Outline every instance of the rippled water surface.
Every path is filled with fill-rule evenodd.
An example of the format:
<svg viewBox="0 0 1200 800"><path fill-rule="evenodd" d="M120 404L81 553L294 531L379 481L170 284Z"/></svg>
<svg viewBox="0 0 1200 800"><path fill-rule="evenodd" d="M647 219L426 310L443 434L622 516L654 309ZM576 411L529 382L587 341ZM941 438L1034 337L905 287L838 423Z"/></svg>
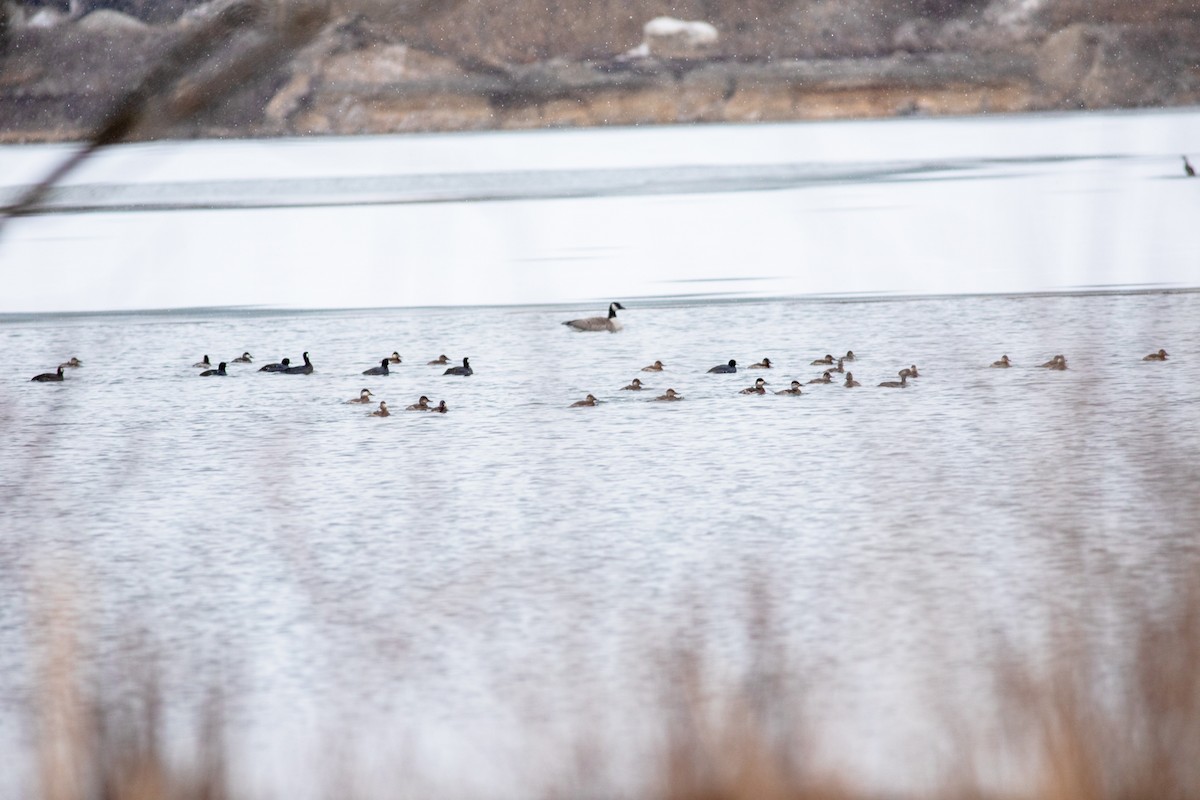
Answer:
<svg viewBox="0 0 1200 800"><path fill-rule="evenodd" d="M425 184L373 179L358 147L386 153L391 141L200 145L190 160L164 144L119 153L58 195L59 211L10 225L0 248L8 284L0 342L0 744L15 768L0 772L0 796L22 796L32 779L37 663L54 597L68 597L101 695L117 698L153 673L181 718L221 686L243 781L267 796L306 796L341 757L401 772L430 796L527 797L553 783L582 740L627 766L657 724L682 651L696 654L718 685L738 686L766 649L809 689L804 706L829 755L870 785L918 786L943 741L937 710L979 714L999 651L1042 659L1068 619L1115 653L1127 650L1129 618L1193 563L1200 428L1197 247L1186 233L1199 196L1177 173L1177 143L1199 115L1164 115L766 127L758 150L748 128L628 133L624 151L599 131L595 159L564 147L578 132L494 140L514 180L498 180L496 162L461 162L463 139L416 138ZM803 396L740 396L759 375L775 390L820 375L812 359L853 349L860 388L805 384ZM313 311L256 309L57 315L52 310L222 304L428 307ZM622 333L573 334L560 321L603 312L609 300L625 301ZM310 351L316 369L309 376L259 374L257 366ZM197 378L195 360L229 360L246 349L256 358L222 378ZM395 411L382 420L347 402L366 386ZM28 382L73 354L85 362L59 385ZM470 356L476 375L447 378L427 360ZM768 357L777 368L709 376L709 366ZM387 378L360 375L395 349L405 358ZM447 415L402 411L422 394L449 404ZM818 142L830 158L781 156L795 141ZM903 390L876 387L913 363L921 375ZM116 180L118 164L156 164L154 175ZM1037 367L1058 352L1069 359L1065 373ZM650 400L670 386L687 398L671 405ZM600 406L567 407L592 392ZM1167 363L1141 361L1161 346ZM620 390L638 376L648 391ZM1015 367L989 368L1004 353Z"/></svg>

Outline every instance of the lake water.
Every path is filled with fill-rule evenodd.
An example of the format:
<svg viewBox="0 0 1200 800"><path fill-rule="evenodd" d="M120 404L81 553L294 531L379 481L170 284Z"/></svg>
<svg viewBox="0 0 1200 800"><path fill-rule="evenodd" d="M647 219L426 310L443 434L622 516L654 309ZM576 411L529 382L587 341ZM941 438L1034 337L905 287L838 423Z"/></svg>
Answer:
<svg viewBox="0 0 1200 800"><path fill-rule="evenodd" d="M809 692L805 705L826 755L869 786L919 787L949 738L934 712L943 705L983 714L998 651L1043 663L1069 620L1120 663L1133 618L1194 564L1200 416L1196 237L1190 235L1200 184L1178 179L1180 139L1197 133L1200 114L1177 113L658 130L139 146L119 151L77 178L73 211L16 221L0 243L6 279L0 346L8 377L0 387L0 744L14 768L0 775L0 796L21 796L29 784L41 608L57 593L71 598L100 689L120 697L151 663L180 716L222 685L242 782L264 793L299 797L337 783L330 762L363 764L367 795L404 795L524 797L564 778L578 740L613 758L605 781L626 786L678 675L672 652L697 653L718 687L740 686L768 641ZM412 147L460 199L396 198L404 183L365 187L376 153ZM810 360L852 348L861 389L806 384L802 397L738 395L760 375L775 389L819 375ZM525 168L543 152L559 176L515 181L532 199L483 200L472 175ZM834 177L774 186L780 148L807 140L805 159ZM609 299L626 302L619 335L571 333L560 321L603 312ZM258 374L257 365L308 350L317 368L308 376ZM186 208L180 186L204 174L221 210ZM197 359L229 360L246 349L256 357L224 378L197 378ZM383 420L346 401L366 385L396 412ZM27 380L75 354L86 363L57 385ZM476 375L448 378L426 360L470 356ZM766 357L777 368L709 376L711 365ZM137 314L120 308L221 304L276 306ZM498 161L456 162L458 147L486 140ZM447 415L401 412L421 394L448 402ZM126 170L121 209L96 210L118 194L93 189ZM395 349L405 358L387 378L359 374ZM921 376L903 391L876 387L913 363ZM31 174L48 152L0 150ZM742 185L725 186L729 164L747 164ZM1057 352L1069 359L1065 373L1037 368ZM687 398L671 405L648 400L670 386ZM626 182L635 166L652 175L636 190ZM601 406L567 408L590 391ZM660 375L638 370L658 358L668 366ZM1168 363L1140 360L1162 346ZM621 391L636 376L651 391ZM988 368L1003 353L1015 367Z"/></svg>

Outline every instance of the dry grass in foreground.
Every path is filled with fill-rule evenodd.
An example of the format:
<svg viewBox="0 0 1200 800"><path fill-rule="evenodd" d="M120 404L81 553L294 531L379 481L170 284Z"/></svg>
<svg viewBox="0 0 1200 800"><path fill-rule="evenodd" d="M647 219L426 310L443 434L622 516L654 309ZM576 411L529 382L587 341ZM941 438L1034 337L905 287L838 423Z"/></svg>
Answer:
<svg viewBox="0 0 1200 800"><path fill-rule="evenodd" d="M999 800L1200 800L1200 590L1183 588L1162 612L1141 612L1139 629L1122 657L1106 658L1076 637L1070 644L1073 655L1041 673L1012 662L995 667L997 726L988 732L963 721L962 757L923 798ZM661 714L665 742L635 796L649 800L848 800L902 796L856 786L851 756L839 770L815 771L805 755L821 733L797 722L804 716L793 694L780 687L792 678L774 670L737 692L704 692L698 664L685 659L676 685L685 688L652 714ZM130 713L103 712L78 690L78 663L68 622L52 619L40 677L39 724L40 798L47 800L235 800L252 796L232 784L227 764L236 762L239 754L223 752L218 713L210 714L196 738L201 754L183 767L166 756L159 725L160 702L149 688ZM604 783L604 745L591 744L585 759L590 766L568 789L543 789L543 797L613 797ZM357 786L354 797L406 797L414 795L400 786ZM314 764L313 785L327 785L339 764ZM438 796L464 796L460 790L448 786Z"/></svg>

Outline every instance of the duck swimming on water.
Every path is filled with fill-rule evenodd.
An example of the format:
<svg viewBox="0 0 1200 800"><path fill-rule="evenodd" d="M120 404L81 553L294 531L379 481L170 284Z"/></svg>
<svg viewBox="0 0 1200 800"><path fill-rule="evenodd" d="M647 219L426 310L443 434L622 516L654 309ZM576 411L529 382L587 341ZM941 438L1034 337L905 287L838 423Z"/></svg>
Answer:
<svg viewBox="0 0 1200 800"><path fill-rule="evenodd" d="M390 416L386 401L381 401L378 409L371 412L371 416L378 417L386 417Z"/></svg>
<svg viewBox="0 0 1200 800"><path fill-rule="evenodd" d="M436 408L431 409L433 412L445 414L448 410L445 400L441 400Z"/></svg>
<svg viewBox="0 0 1200 800"><path fill-rule="evenodd" d="M282 372L289 368L290 363L290 359L285 357L279 362L262 366L258 371L265 372Z"/></svg>
<svg viewBox="0 0 1200 800"><path fill-rule="evenodd" d="M1166 361L1168 358L1168 353L1163 349L1159 349L1156 353L1152 353L1142 358L1143 361Z"/></svg>
<svg viewBox="0 0 1200 800"><path fill-rule="evenodd" d="M427 365L444 365L449 363L449 360L447 356L443 354L436 359L427 362Z"/></svg>
<svg viewBox="0 0 1200 800"><path fill-rule="evenodd" d="M71 368L77 368L82 366L82 362L76 357L71 357L69 360L60 365L61 366Z"/></svg>
<svg viewBox="0 0 1200 800"><path fill-rule="evenodd" d="M1009 368L1012 366L1010 358L1005 353L1001 358L990 365L993 368Z"/></svg>
<svg viewBox="0 0 1200 800"><path fill-rule="evenodd" d="M585 399L577 401L571 404L571 408L577 407L596 406L598 402L596 398L591 394L588 394Z"/></svg>
<svg viewBox="0 0 1200 800"><path fill-rule="evenodd" d="M207 369L212 367L211 363L208 355L206 353L200 362L193 364L193 368L198 368Z"/></svg>
<svg viewBox="0 0 1200 800"><path fill-rule="evenodd" d="M561 323L578 331L601 331L616 332L622 329L622 325L616 318L617 309L624 310L626 308L617 301L610 304L607 317L596 317L584 318L566 321Z"/></svg>
<svg viewBox="0 0 1200 800"><path fill-rule="evenodd" d="M879 387L894 388L906 388L907 384L907 380L910 374L908 369L906 368L899 371L900 381L887 381L879 383Z"/></svg>
<svg viewBox="0 0 1200 800"><path fill-rule="evenodd" d="M775 392L776 395L802 395L801 387L801 383L797 380L792 380L789 388Z"/></svg>
<svg viewBox="0 0 1200 800"><path fill-rule="evenodd" d="M64 379L64 366L60 365L55 373L45 373L37 375L31 378L31 382L62 382Z"/></svg>
<svg viewBox="0 0 1200 800"><path fill-rule="evenodd" d="M634 378L629 385L622 387L623 390L628 390L639 391L644 388L639 378Z"/></svg>
<svg viewBox="0 0 1200 800"><path fill-rule="evenodd" d="M663 371L665 365L660 360L656 360L654 363L645 367L641 368L641 371L650 372L659 372Z"/></svg>
<svg viewBox="0 0 1200 800"><path fill-rule="evenodd" d="M429 397L422 395L416 403L411 405L406 408L406 411L429 411L434 410L429 407Z"/></svg>
<svg viewBox="0 0 1200 800"><path fill-rule="evenodd" d="M361 374L366 375L389 375L389 358L382 358L380 364L380 366L367 369Z"/></svg>
<svg viewBox="0 0 1200 800"><path fill-rule="evenodd" d="M401 357L397 351L393 351L391 355L387 360L391 363L397 364L402 363Z"/></svg>
<svg viewBox="0 0 1200 800"><path fill-rule="evenodd" d="M811 361L809 365L832 365L834 362L834 358L831 354L827 354L822 358Z"/></svg>
<svg viewBox="0 0 1200 800"><path fill-rule="evenodd" d="M766 382L762 377L756 380L755 384L740 391L740 394L751 394L764 395L766 392L765 386Z"/></svg>
<svg viewBox="0 0 1200 800"><path fill-rule="evenodd" d="M714 374L731 374L737 372L737 362L731 359L725 364L715 366L706 371L707 373Z"/></svg>
<svg viewBox="0 0 1200 800"><path fill-rule="evenodd" d="M673 388L668 388L664 394L655 398L654 401L680 401L684 399L683 396L679 395Z"/></svg>
<svg viewBox="0 0 1200 800"><path fill-rule="evenodd" d="M469 358L464 357L462 361L463 362L461 367L453 367L444 371L443 375L452 375L469 376L473 374L473 370L469 364Z"/></svg>
<svg viewBox="0 0 1200 800"><path fill-rule="evenodd" d="M1061 354L1057 354L1050 360L1040 365L1040 367L1045 368L1058 370L1061 369L1065 369L1065 357Z"/></svg>
<svg viewBox="0 0 1200 800"><path fill-rule="evenodd" d="M832 382L832 377L831 372L827 370L819 377L808 381L809 384L828 384Z"/></svg>
<svg viewBox="0 0 1200 800"><path fill-rule="evenodd" d="M232 359L233 363L252 363L252 358L249 352L243 352L243 354L239 357Z"/></svg>
<svg viewBox="0 0 1200 800"><path fill-rule="evenodd" d="M769 358L763 358L760 362L753 364L749 365L748 369L771 369L772 365Z"/></svg>
<svg viewBox="0 0 1200 800"><path fill-rule="evenodd" d="M363 404L370 403L371 401L372 394L368 388L363 388L359 397L346 401L347 404Z"/></svg>
<svg viewBox="0 0 1200 800"><path fill-rule="evenodd" d="M846 377L843 385L846 388L851 388L860 387L861 383L853 378L852 372L846 372Z"/></svg>

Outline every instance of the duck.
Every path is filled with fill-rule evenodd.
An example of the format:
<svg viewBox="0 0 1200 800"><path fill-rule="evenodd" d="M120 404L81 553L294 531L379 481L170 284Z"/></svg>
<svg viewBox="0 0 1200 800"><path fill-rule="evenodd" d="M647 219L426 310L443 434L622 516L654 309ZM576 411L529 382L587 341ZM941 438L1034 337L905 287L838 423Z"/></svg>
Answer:
<svg viewBox="0 0 1200 800"><path fill-rule="evenodd" d="M45 373L37 375L31 378L31 382L62 382L64 379L64 366L58 365L56 373Z"/></svg>
<svg viewBox="0 0 1200 800"><path fill-rule="evenodd" d="M1185 155L1182 157L1185 174L1186 177L1196 177L1196 172L1194 168L1190 163Z"/></svg>
<svg viewBox="0 0 1200 800"><path fill-rule="evenodd" d="M684 399L684 397L680 395L672 388L668 388L664 394L653 399L656 401L679 401Z"/></svg>
<svg viewBox="0 0 1200 800"><path fill-rule="evenodd" d="M907 384L907 380L910 375L910 371L906 368L899 371L900 381L889 381L881 382L878 386L880 387L895 388L906 388Z"/></svg>
<svg viewBox="0 0 1200 800"><path fill-rule="evenodd" d="M359 397L346 401L347 404L365 404L371 402L371 398L372 394L368 388L363 388Z"/></svg>
<svg viewBox="0 0 1200 800"><path fill-rule="evenodd" d="M909 377L914 379L919 377L919 373L916 365L914 364L908 368L909 372Z"/></svg>
<svg viewBox="0 0 1200 800"><path fill-rule="evenodd" d="M623 390L628 390L639 391L644 388L639 378L634 378L629 385L622 387Z"/></svg>
<svg viewBox="0 0 1200 800"><path fill-rule="evenodd" d="M1057 365L1061 362L1065 364L1065 357L1061 354L1057 354L1050 360L1040 365L1041 368L1060 369Z"/></svg>
<svg viewBox="0 0 1200 800"><path fill-rule="evenodd" d="M624 310L626 308L617 301L610 304L607 317L596 317L584 318L566 321L561 323L577 331L601 331L616 332L622 330L622 325L616 318L617 309Z"/></svg>
<svg viewBox="0 0 1200 800"><path fill-rule="evenodd" d="M406 408L406 411L428 411L432 410L429 405L429 397L422 395L416 403L411 405Z"/></svg>
<svg viewBox="0 0 1200 800"><path fill-rule="evenodd" d="M827 354L822 358L811 361L809 365L832 365L834 362L834 358L831 354Z"/></svg>
<svg viewBox="0 0 1200 800"><path fill-rule="evenodd" d="M808 381L809 384L828 384L832 382L831 371L826 371L819 377Z"/></svg>
<svg viewBox="0 0 1200 800"><path fill-rule="evenodd" d="M389 358L382 358L379 367L373 367L363 371L363 375L389 375Z"/></svg>
<svg viewBox="0 0 1200 800"><path fill-rule="evenodd" d="M593 406L597 405L598 401L592 394L588 394L585 399L577 401L571 404L571 408L578 407Z"/></svg>
<svg viewBox="0 0 1200 800"><path fill-rule="evenodd" d="M656 360L654 363L642 368L641 367L641 371L648 372L659 372L663 371L665 365L660 360Z"/></svg>
<svg viewBox="0 0 1200 800"><path fill-rule="evenodd" d="M435 359L428 362L427 361L427 365L445 365L450 363L448 357L444 354Z"/></svg>
<svg viewBox="0 0 1200 800"><path fill-rule="evenodd" d="M473 370L469 364L469 358L464 357L462 361L463 362L461 367L451 367L444 371L443 375L454 375L469 376L473 374Z"/></svg>
<svg viewBox="0 0 1200 800"><path fill-rule="evenodd" d="M193 364L193 368L197 368L206 369L211 368L211 363L208 355L206 353L200 362Z"/></svg>
<svg viewBox="0 0 1200 800"><path fill-rule="evenodd" d="M993 368L1007 368L1011 367L1011 360L1005 353L1001 358L990 365Z"/></svg>
<svg viewBox="0 0 1200 800"><path fill-rule="evenodd" d="M845 372L844 365L844 358L838 358L836 365L831 371L841 374Z"/></svg>
<svg viewBox="0 0 1200 800"><path fill-rule="evenodd" d="M200 373L200 377L215 376L227 376L226 368L227 364L226 362L220 362L217 368L206 370Z"/></svg>
<svg viewBox="0 0 1200 800"><path fill-rule="evenodd" d="M776 395L802 395L801 387L801 383L797 380L792 380L789 388L775 392Z"/></svg>
<svg viewBox="0 0 1200 800"><path fill-rule="evenodd" d="M445 400L441 400L436 408L430 410L436 413L440 413L444 414L448 412L448 408Z"/></svg>
<svg viewBox="0 0 1200 800"><path fill-rule="evenodd" d="M260 367L259 371L264 372L282 372L289 368L290 363L290 359L285 357L280 362L266 365Z"/></svg>
<svg viewBox="0 0 1200 800"><path fill-rule="evenodd" d="M737 370L736 361L731 359L726 364L714 366L707 371L707 373L716 374L727 374L736 373Z"/></svg>
<svg viewBox="0 0 1200 800"><path fill-rule="evenodd" d="M381 401L377 410L371 412L371 416L378 417L386 417L390 416L386 401Z"/></svg>
<svg viewBox="0 0 1200 800"><path fill-rule="evenodd" d="M252 357L249 353L244 351L242 355L239 357L232 359L232 363L252 363Z"/></svg>
<svg viewBox="0 0 1200 800"><path fill-rule="evenodd" d="M740 391L740 394L753 394L764 395L766 392L765 386L766 382L762 377L756 380L755 384Z"/></svg>
<svg viewBox="0 0 1200 800"><path fill-rule="evenodd" d="M1166 361L1168 358L1168 354L1164 349L1160 349L1155 353L1151 353L1142 358L1143 361Z"/></svg>
<svg viewBox="0 0 1200 800"><path fill-rule="evenodd" d="M772 365L769 358L763 358L760 362L753 364L749 365L748 369L771 369Z"/></svg>
<svg viewBox="0 0 1200 800"><path fill-rule="evenodd" d="M851 388L860 387L861 383L853 378L852 372L846 372L845 375L846 375L845 380L843 384L845 388Z"/></svg>
<svg viewBox="0 0 1200 800"><path fill-rule="evenodd" d="M313 366L310 360L308 351L302 353L304 362L304 366L290 366L280 371L284 374L311 374L313 371Z"/></svg>
<svg viewBox="0 0 1200 800"><path fill-rule="evenodd" d="M851 361L851 362L856 360L856 356L852 350L848 350L845 356L843 357L844 361Z"/></svg>
<svg viewBox="0 0 1200 800"><path fill-rule="evenodd" d="M82 362L76 357L71 357L68 361L64 362L60 366L64 367L73 368L77 368L82 366Z"/></svg>
<svg viewBox="0 0 1200 800"><path fill-rule="evenodd" d="M392 351L394 352L389 356L387 360L388 362L397 364L402 363L401 355L396 351Z"/></svg>

